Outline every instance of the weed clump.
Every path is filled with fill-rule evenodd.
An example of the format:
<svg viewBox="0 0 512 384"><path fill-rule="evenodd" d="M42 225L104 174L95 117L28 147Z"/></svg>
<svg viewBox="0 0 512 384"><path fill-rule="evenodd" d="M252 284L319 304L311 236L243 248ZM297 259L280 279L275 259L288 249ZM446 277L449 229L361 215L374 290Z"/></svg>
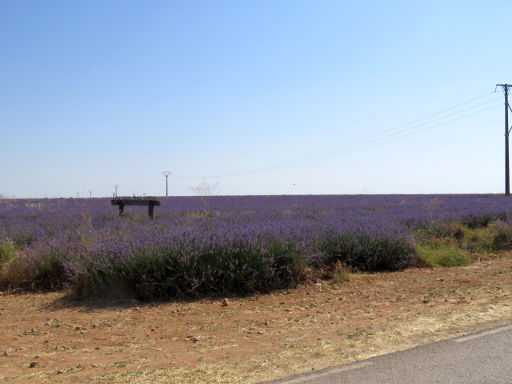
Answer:
<svg viewBox="0 0 512 384"><path fill-rule="evenodd" d="M476 258L481 259L494 252L512 249L512 224L501 220L493 221L489 221L491 216L487 216L481 219L472 218L460 222L448 223L442 223L435 228L431 228L427 231L419 231L415 234L417 243L415 247L416 255L426 264L432 266L462 266L470 264Z"/></svg>
<svg viewBox="0 0 512 384"><path fill-rule="evenodd" d="M3 239L5 240L0 240L0 266L12 260L15 256L15 246L14 242L8 239Z"/></svg>

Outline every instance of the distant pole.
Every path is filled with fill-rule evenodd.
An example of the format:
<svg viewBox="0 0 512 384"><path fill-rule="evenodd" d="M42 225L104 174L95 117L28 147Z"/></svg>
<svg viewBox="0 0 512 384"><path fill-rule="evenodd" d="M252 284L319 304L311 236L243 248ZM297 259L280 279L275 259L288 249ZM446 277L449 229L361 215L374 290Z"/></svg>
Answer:
<svg viewBox="0 0 512 384"><path fill-rule="evenodd" d="M92 198L92 190L89 190L89 198Z"/></svg>
<svg viewBox="0 0 512 384"><path fill-rule="evenodd" d="M161 173L165 176L166 180L166 197L168 197L168 176L172 173L169 171L164 171Z"/></svg>
<svg viewBox="0 0 512 384"><path fill-rule="evenodd" d="M79 198L79 192L77 192L77 198Z"/></svg>
<svg viewBox="0 0 512 384"><path fill-rule="evenodd" d="M510 130L508 122L508 112L509 108L508 97L508 93L509 87L512 87L512 85L506 84L497 84L496 87L499 86L503 88L505 97L505 196L510 196L510 184L509 161L509 136Z"/></svg>
<svg viewBox="0 0 512 384"><path fill-rule="evenodd" d="M114 185L115 191L114 197L117 197L118 195L117 190L119 186L120 185L115 184L117 185Z"/></svg>

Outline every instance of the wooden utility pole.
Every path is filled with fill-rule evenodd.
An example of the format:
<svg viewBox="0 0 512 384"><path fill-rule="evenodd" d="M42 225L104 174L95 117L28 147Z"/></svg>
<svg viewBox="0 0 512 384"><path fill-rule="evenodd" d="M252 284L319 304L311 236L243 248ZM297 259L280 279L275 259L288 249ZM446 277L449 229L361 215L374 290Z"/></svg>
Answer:
<svg viewBox="0 0 512 384"><path fill-rule="evenodd" d="M512 85L506 84L497 84L496 87L500 86L503 88L505 97L505 196L510 196L510 184L509 161L509 136L510 130L508 122L508 112L510 107L508 101L508 93L509 89Z"/></svg>

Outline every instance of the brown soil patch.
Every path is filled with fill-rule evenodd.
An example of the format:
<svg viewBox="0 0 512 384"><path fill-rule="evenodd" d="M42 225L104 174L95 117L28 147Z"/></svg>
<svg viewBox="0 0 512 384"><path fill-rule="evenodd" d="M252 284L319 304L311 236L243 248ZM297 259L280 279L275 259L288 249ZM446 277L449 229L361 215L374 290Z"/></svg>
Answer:
<svg viewBox="0 0 512 384"><path fill-rule="evenodd" d="M414 269L394 273L356 274L347 282L337 283L322 281L295 289L250 297L189 302L172 302L145 304L127 300L80 303L67 299L64 293L4 293L0 295L0 380L8 382L102 382L145 383L150 382L211 383L257 382L322 368L395 351L512 321L512 253L462 268Z"/></svg>

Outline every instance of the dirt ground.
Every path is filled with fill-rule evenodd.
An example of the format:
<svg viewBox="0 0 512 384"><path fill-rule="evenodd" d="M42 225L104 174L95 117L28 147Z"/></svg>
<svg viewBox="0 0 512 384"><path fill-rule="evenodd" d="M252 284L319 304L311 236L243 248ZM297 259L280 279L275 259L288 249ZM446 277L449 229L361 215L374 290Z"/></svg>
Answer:
<svg viewBox="0 0 512 384"><path fill-rule="evenodd" d="M69 299L65 293L23 293L1 292L0 300L0 381L60 383L76 382L151 383L254 383L327 367L395 351L512 321L512 254L508 253L464 268L411 269L400 272L372 274L353 274L348 282L337 283L321 281L295 289L241 298L170 302L145 304L129 299L104 299L84 303Z"/></svg>

